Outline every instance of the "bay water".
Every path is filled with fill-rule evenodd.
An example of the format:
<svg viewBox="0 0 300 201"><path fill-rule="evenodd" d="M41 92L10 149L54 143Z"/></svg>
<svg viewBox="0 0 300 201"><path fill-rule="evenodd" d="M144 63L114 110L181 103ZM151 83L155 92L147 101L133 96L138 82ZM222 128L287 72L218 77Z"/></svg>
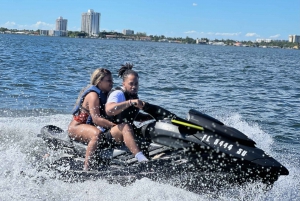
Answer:
<svg viewBox="0 0 300 201"><path fill-rule="evenodd" d="M0 193L0 200L284 200L300 200L300 140L300 51L285 49L220 46L133 41L52 37L0 34ZM285 166L291 173L287 176L281 176L271 189L265 191L262 184L258 182L239 186L229 185L215 191L191 192L183 188L175 187L171 182L155 182L145 178L126 186L119 184L113 184L101 179L82 182L67 182L53 176L55 173L48 170L41 171L39 167L45 153L45 144L37 135L43 126L51 124L66 129L72 117L71 112L80 90L88 84L91 73L98 67L108 68L113 74L115 86L121 86L121 79L116 75L120 65L127 62L133 63L140 78L140 99L162 106L181 117L185 117L189 109L195 109L214 117L243 132L255 141L257 145Z"/></svg>

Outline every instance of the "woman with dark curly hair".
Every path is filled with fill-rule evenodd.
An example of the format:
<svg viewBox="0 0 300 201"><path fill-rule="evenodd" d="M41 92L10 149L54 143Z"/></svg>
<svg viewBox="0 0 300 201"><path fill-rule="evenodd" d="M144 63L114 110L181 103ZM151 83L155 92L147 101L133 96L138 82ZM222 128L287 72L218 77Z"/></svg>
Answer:
<svg viewBox="0 0 300 201"><path fill-rule="evenodd" d="M153 119L153 117L157 120L173 114L166 110L158 106L150 104L146 102L139 99L138 97L139 81L139 77L137 72L132 69L134 65L127 63L122 65L118 72L119 77L123 79L122 87L118 87L109 94L107 102L105 108L107 115L111 117L113 122L118 124L121 123L126 123L130 125L130 134L134 128L136 131L133 121L143 121ZM148 160L140 150L135 156L138 161L146 161ZM138 111L142 110L151 115L143 114Z"/></svg>
<svg viewBox="0 0 300 201"><path fill-rule="evenodd" d="M134 131L132 125L133 121L137 115L140 109L142 109L145 103L139 99L137 94L139 85L138 80L138 74L132 70L133 65L128 63L124 64L119 70L119 76L123 78L123 88L116 88L120 90L115 90L110 93L106 107L106 111L108 116L112 116L113 122L120 124L126 123L128 125L127 132L134 134ZM138 151L139 152L135 153L135 157L139 162L144 161L148 161L148 160L138 147ZM119 137L122 142L124 135Z"/></svg>

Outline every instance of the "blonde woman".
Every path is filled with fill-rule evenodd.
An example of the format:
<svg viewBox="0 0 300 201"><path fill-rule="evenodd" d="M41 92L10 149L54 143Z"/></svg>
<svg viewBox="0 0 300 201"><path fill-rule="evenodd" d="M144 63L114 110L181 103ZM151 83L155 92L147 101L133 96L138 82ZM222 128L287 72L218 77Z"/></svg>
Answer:
<svg viewBox="0 0 300 201"><path fill-rule="evenodd" d="M126 145L133 154L138 154L140 150L134 140L133 132L128 124L124 123L118 125L106 119L105 106L107 99L107 93L113 88L113 81L111 73L109 70L102 68L98 68L92 73L90 81L90 85L84 88L79 95L78 99L73 112L73 118L68 128L69 137L76 141L87 143L87 147L84 165L84 170L89 170L92 158L97 148L100 141L109 141L106 143L121 143L124 141Z"/></svg>

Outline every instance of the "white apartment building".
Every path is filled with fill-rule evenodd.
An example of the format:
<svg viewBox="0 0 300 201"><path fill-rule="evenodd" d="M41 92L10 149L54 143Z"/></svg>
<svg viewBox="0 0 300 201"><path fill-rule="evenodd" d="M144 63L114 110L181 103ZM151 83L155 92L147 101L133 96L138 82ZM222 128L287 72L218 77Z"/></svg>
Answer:
<svg viewBox="0 0 300 201"><path fill-rule="evenodd" d="M300 43L300 36L298 35L289 35L289 42L296 43Z"/></svg>
<svg viewBox="0 0 300 201"><path fill-rule="evenodd" d="M100 31L100 16L101 14L96 12L95 13L93 9L89 9L87 13L82 13L81 30L81 31L85 32L90 36L98 36L98 35Z"/></svg>
<svg viewBox="0 0 300 201"><path fill-rule="evenodd" d="M63 19L63 17L58 17L60 18L56 19L56 29L54 30L59 31L67 31L67 19Z"/></svg>
<svg viewBox="0 0 300 201"><path fill-rule="evenodd" d="M134 31L132 30L127 29L123 29L123 34L126 35L133 35L134 33Z"/></svg>
<svg viewBox="0 0 300 201"><path fill-rule="evenodd" d="M48 36L67 36L67 31L59 30L49 30L48 34L50 35Z"/></svg>
<svg viewBox="0 0 300 201"><path fill-rule="evenodd" d="M256 39L256 42L260 43L263 42L269 43L273 40L269 39Z"/></svg>

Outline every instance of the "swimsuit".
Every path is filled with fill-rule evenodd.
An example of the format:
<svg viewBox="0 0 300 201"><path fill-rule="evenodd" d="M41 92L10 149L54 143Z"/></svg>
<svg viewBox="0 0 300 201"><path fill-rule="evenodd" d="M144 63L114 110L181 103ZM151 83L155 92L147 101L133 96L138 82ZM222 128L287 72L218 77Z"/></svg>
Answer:
<svg viewBox="0 0 300 201"><path fill-rule="evenodd" d="M88 120L89 114L84 112L80 112L78 115L74 115L73 119L78 122L82 124L86 124L87 120Z"/></svg>
<svg viewBox="0 0 300 201"><path fill-rule="evenodd" d="M89 116L90 114L89 110L81 106L79 109L79 113L78 114L74 114L74 115L73 119L78 122L82 124L86 124ZM86 112L81 111L83 110Z"/></svg>

